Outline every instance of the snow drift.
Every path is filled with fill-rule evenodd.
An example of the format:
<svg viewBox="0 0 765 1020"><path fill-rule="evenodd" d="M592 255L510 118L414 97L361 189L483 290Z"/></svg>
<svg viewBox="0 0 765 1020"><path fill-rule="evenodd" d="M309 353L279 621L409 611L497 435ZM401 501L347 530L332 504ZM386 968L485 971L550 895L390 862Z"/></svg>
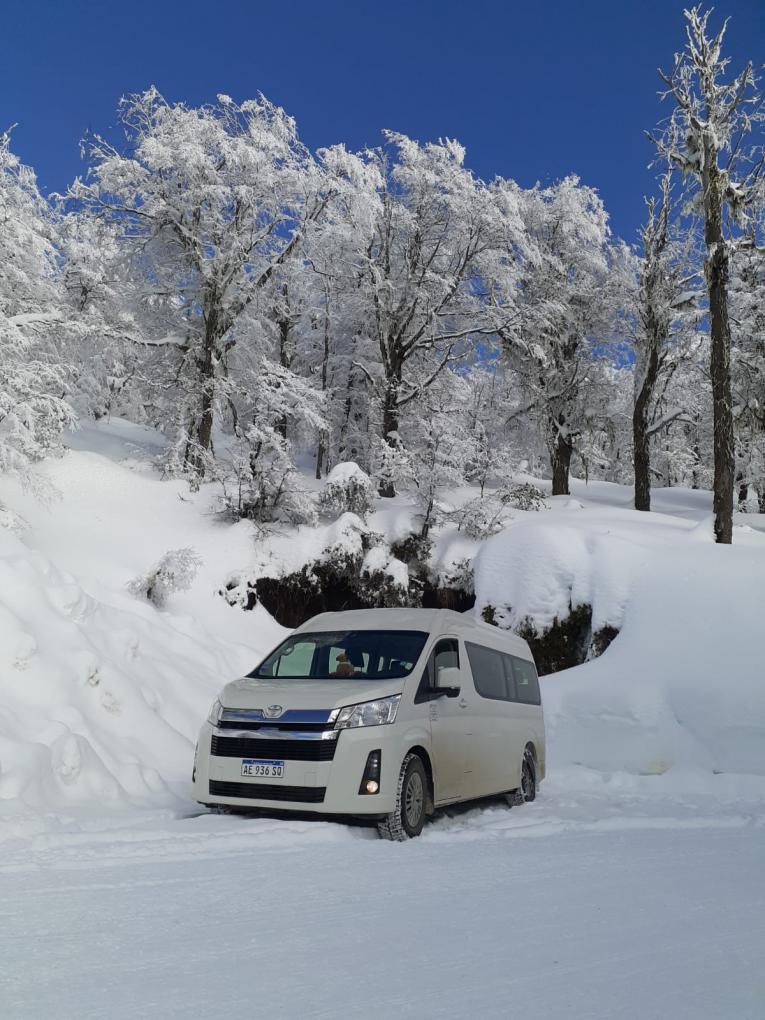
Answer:
<svg viewBox="0 0 765 1020"><path fill-rule="evenodd" d="M583 766L603 773L622 772L650 775L697 770L707 773L745 773L765 776L765 677L761 665L761 608L765 601L765 537L747 527L737 527L733 548L714 545L710 520L697 522L621 509L569 509L565 506L541 520L528 516L485 543L476 559L477 612L490 604L503 626L529 621L541 631L579 605L591 605L593 631L608 624L621 632L602 656L579 667L542 678L551 767Z"/></svg>
<svg viewBox="0 0 765 1020"><path fill-rule="evenodd" d="M164 792L165 781L180 778L190 767L193 735L213 695L216 677L232 676L239 665L237 653L200 632L199 623L188 617L172 617L126 596L120 605L107 605L91 597L71 576L57 569L41 554L29 549L15 535L0 529L0 792L0 804L15 800L37 808L96 801L102 805L128 800L144 801Z"/></svg>
<svg viewBox="0 0 765 1020"><path fill-rule="evenodd" d="M5 478L2 496L9 508L0 521L0 734L0 815L100 806L173 803L174 794L186 795L198 727L223 683L250 667L283 631L260 609L244 614L230 608L216 593L231 568L244 562L252 544L251 535L239 527L222 527L208 511L209 493L192 498L184 485L161 481L145 463L145 443L157 442L156 434L122 422L83 430L75 439L101 451L74 451L41 467L41 479L58 490L61 497L45 505ZM131 594L128 585L172 547L194 547L203 563L190 591L171 595L166 612Z"/></svg>

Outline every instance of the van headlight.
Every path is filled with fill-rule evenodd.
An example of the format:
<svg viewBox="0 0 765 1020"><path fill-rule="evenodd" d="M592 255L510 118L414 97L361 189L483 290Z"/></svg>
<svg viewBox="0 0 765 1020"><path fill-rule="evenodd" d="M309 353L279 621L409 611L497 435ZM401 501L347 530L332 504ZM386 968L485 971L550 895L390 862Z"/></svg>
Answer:
<svg viewBox="0 0 765 1020"><path fill-rule="evenodd" d="M335 729L339 729L392 724L395 720L401 694L390 697L349 706L340 709L335 721Z"/></svg>
<svg viewBox="0 0 765 1020"><path fill-rule="evenodd" d="M213 726L217 726L220 716L221 709L222 707L220 701L216 699L209 711L207 719Z"/></svg>

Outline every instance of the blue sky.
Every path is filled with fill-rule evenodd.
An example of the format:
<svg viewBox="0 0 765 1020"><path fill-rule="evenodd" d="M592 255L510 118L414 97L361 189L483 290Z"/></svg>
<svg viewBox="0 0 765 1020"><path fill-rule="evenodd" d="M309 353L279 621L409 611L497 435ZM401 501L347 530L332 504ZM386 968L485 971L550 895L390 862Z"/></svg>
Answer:
<svg viewBox="0 0 765 1020"><path fill-rule="evenodd" d="M642 195L652 187L651 148L642 133L661 117L656 66L670 66L673 52L682 46L682 4L671 0L494 0L386 0L385 4L363 0L132 0L128 4L77 0L4 0L2 17L3 55L0 64L0 129L14 123L13 149L36 170L45 190L61 190L83 169L78 142L87 128L113 135L118 97L155 83L167 99L199 104L224 91L240 101L261 91L296 117L303 140L312 148L341 141L354 148L378 143L381 129L392 128L422 140L444 136L457 137L467 148L467 163L481 176L508 175L524 185L551 181L573 171L601 191L616 232L632 241L643 214ZM728 50L736 68L745 60L765 61L765 0L728 0L717 5L714 17L731 15Z"/></svg>

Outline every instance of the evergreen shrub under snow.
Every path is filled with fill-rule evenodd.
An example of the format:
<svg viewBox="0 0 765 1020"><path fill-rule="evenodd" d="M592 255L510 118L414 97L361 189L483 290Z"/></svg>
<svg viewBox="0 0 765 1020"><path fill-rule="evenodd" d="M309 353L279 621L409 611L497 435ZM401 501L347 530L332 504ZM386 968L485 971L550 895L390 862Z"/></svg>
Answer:
<svg viewBox="0 0 765 1020"><path fill-rule="evenodd" d="M371 479L355 462L350 461L337 464L330 472L320 495L320 508L329 515L338 516L347 512L353 513L363 519L371 512L376 496L375 486Z"/></svg>
<svg viewBox="0 0 765 1020"><path fill-rule="evenodd" d="M128 588L137 597L145 598L159 608L164 607L171 593L189 590L201 564L201 559L192 548L181 548L174 550L170 550L144 575L138 576L129 583Z"/></svg>
<svg viewBox="0 0 765 1020"><path fill-rule="evenodd" d="M497 533L512 516L512 510L537 511L546 507L544 492L536 486L526 483L521 483L508 486L469 501L448 516L470 538L483 539Z"/></svg>

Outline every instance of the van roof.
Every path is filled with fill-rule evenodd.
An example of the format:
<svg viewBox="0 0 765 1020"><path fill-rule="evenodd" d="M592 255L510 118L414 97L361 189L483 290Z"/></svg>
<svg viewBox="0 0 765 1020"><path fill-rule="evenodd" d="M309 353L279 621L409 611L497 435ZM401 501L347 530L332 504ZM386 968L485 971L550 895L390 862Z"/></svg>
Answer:
<svg viewBox="0 0 765 1020"><path fill-rule="evenodd" d="M394 630L423 630L432 633L454 632L464 636L482 634L488 639L498 640L513 647L525 657L532 658L526 641L512 632L489 624L469 612L461 613L446 609L396 608L374 608L327 612L313 617L297 628L297 632L313 632L327 630L377 629Z"/></svg>

